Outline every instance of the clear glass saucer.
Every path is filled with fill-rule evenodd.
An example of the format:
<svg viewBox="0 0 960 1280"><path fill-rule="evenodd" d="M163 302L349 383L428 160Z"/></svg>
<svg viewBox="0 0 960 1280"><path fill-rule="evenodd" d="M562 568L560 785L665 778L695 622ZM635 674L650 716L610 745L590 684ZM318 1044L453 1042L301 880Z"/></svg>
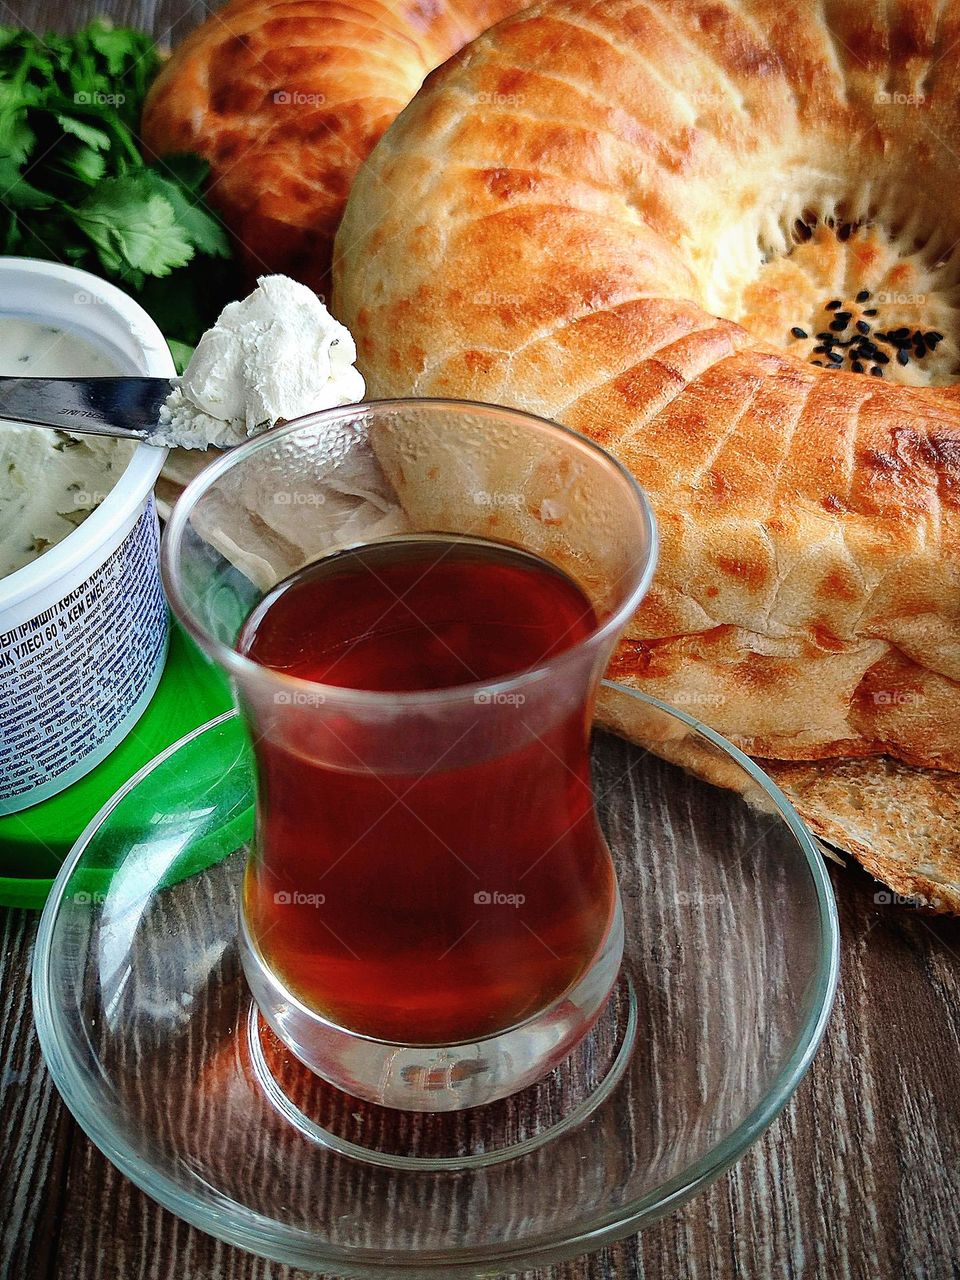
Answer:
<svg viewBox="0 0 960 1280"><path fill-rule="evenodd" d="M231 712L185 738L135 776L92 822L62 867L43 915L34 961L33 992L39 1038L54 1081L82 1128L129 1178L171 1211L216 1237L286 1264L347 1276L491 1276L564 1260L636 1231L683 1203L740 1157L787 1103L811 1061L829 1014L837 980L838 932L830 880L808 834L776 787L744 755L692 719L636 693L607 685L606 700L642 714L652 738L689 736L706 771L738 789L719 789L618 738L598 731L593 753L598 808L621 877L627 954L618 987L590 1037L545 1080L500 1103L446 1114L392 1111L342 1095L295 1061L258 1017L242 977L238 947L238 901L253 801L251 763L241 721Z"/></svg>

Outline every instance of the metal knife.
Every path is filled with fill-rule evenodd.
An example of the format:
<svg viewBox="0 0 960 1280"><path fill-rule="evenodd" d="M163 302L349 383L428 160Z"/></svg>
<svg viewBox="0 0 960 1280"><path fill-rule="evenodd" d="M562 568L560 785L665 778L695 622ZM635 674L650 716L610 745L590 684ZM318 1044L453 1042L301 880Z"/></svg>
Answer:
<svg viewBox="0 0 960 1280"><path fill-rule="evenodd" d="M79 378L51 378L0 376L0 419L49 427L74 433L107 436L149 442L160 431L159 410L178 380L150 377L122 376Z"/></svg>

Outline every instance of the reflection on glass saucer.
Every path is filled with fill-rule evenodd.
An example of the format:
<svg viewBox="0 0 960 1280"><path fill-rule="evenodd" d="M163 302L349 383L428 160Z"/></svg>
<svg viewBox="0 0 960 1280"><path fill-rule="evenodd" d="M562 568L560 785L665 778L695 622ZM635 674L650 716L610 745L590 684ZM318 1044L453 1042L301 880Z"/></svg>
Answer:
<svg viewBox="0 0 960 1280"><path fill-rule="evenodd" d="M40 1040L55 1081L81 1126L126 1175L172 1211L215 1236L285 1263L357 1277L398 1275L480 1276L558 1261L637 1230L694 1194L742 1154L779 1112L801 1080L823 1031L836 984L837 928L829 879L804 829L762 774L706 730L698 744L741 778L754 803L703 782L619 739L598 732L592 757L598 808L617 866L626 917L626 960L614 995L589 1038L548 1078L501 1102L448 1114L394 1111L345 1096L302 1067L257 1016L242 975L237 940L238 901L254 796L248 748L237 716L226 715L181 742L140 774L93 823L61 871L43 918L34 967L34 999ZM624 689L622 698L640 698L651 717L694 722Z"/></svg>

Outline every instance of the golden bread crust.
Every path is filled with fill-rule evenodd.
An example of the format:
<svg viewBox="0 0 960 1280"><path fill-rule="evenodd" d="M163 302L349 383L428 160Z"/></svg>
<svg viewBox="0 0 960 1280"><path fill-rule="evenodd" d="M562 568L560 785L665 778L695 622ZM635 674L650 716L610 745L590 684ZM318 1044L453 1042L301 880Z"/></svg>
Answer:
<svg viewBox="0 0 960 1280"><path fill-rule="evenodd" d="M941 913L960 914L960 847L957 835L960 824L960 777L955 773L914 769L887 758L838 761L830 768L772 761L760 761L817 836L850 853L876 878L890 886L894 893L877 892L877 904L899 899Z"/></svg>
<svg viewBox="0 0 960 1280"><path fill-rule="evenodd" d="M813 764L760 759L759 763L818 837L853 855L872 875L888 884L895 893L877 892L877 903L888 903L896 898L931 911L960 914L960 774L913 768L884 756ZM712 784L740 792L753 808L771 810L769 798L730 757L676 719L606 683L601 689L597 711L599 723Z"/></svg>
<svg viewBox="0 0 960 1280"><path fill-rule="evenodd" d="M661 560L651 593L632 622L610 672L615 678L687 707L753 754L789 761L886 753L913 764L960 770L960 422L956 386L923 385L928 366L942 379L960 358L952 331L909 386L851 372L833 372L756 334L811 284L795 280L790 230L812 206L822 223L876 224L879 230L818 261L839 293L867 280L888 290L932 279L930 305L944 308L958 268L933 262L960 234L960 5L896 0L888 6L810 5L803 0L546 0L488 31L431 77L381 142L353 187L339 235L334 308L354 332L370 395L448 395L509 404L564 422L605 445L632 470L651 497L663 535ZM727 305L754 328L716 317ZM885 103L893 90L924 104Z"/></svg>
<svg viewBox="0 0 960 1280"><path fill-rule="evenodd" d="M472 0L470 4L415 0L393 5L372 0L233 0L210 16L178 46L151 88L141 121L145 145L156 156L192 151L211 162L209 196L232 230L250 274L283 271L327 294L334 237L353 177L387 127L415 93L425 75L484 28L520 6L513 0Z"/></svg>

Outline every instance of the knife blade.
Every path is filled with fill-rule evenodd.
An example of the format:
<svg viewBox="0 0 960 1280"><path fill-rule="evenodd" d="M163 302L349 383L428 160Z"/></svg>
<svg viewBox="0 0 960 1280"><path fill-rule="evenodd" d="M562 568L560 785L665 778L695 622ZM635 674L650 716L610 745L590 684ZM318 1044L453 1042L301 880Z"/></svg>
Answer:
<svg viewBox="0 0 960 1280"><path fill-rule="evenodd" d="M51 378L0 376L0 419L48 427L79 434L90 434L150 442L152 436L160 431L159 410L179 380L150 377L122 376L79 378Z"/></svg>

